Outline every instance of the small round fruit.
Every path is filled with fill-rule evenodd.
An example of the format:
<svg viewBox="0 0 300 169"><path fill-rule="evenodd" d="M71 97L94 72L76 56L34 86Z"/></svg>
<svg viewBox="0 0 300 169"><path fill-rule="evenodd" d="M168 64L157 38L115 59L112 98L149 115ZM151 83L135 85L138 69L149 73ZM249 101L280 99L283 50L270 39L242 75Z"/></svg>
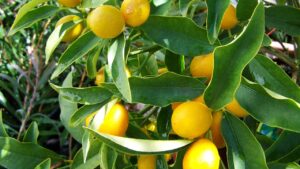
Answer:
<svg viewBox="0 0 300 169"><path fill-rule="evenodd" d="M236 10L234 6L230 4L226 10L222 19L221 24L221 28L227 30L232 29L234 27L238 24L238 20L236 14Z"/></svg>
<svg viewBox="0 0 300 169"><path fill-rule="evenodd" d="M114 38L121 34L123 31L125 26L125 22L120 10L113 6L109 5L102 5L93 10L88 16L87 19L87 23L93 33L95 33L98 37L106 39L109 38Z"/></svg>
<svg viewBox="0 0 300 169"><path fill-rule="evenodd" d="M126 24L130 26L135 27L142 25L148 18L150 14L150 5L149 0L124 0L121 6L121 11L125 19Z"/></svg>
<svg viewBox="0 0 300 169"><path fill-rule="evenodd" d="M139 157L138 160L138 169L156 169L156 156L148 155L143 155Z"/></svg>
<svg viewBox="0 0 300 169"><path fill-rule="evenodd" d="M64 6L69 7L74 7L80 4L81 0L58 0L59 3Z"/></svg>
<svg viewBox="0 0 300 169"><path fill-rule="evenodd" d="M78 24L66 32L62 39L63 42L70 42L76 39L81 33L83 29L83 27L82 23L80 23ZM81 18L75 15L68 15L62 18L57 22L55 27L57 27L62 24L72 21L74 21L74 22L81 19Z"/></svg>
<svg viewBox="0 0 300 169"><path fill-rule="evenodd" d="M219 169L219 165L220 159L217 148L216 147L210 140L206 139L199 139L199 140L195 142L191 145L187 151L184 156L183 163L183 169Z"/></svg>
<svg viewBox="0 0 300 169"><path fill-rule="evenodd" d="M226 108L227 110L234 115L238 117L246 117L248 114L248 112L242 108L235 98L226 106Z"/></svg>
<svg viewBox="0 0 300 169"><path fill-rule="evenodd" d="M117 136L124 136L128 127L129 121L129 116L128 112L124 106L118 103L116 104L115 104L105 116L103 123L100 126L98 130L100 132Z"/></svg>
<svg viewBox="0 0 300 169"><path fill-rule="evenodd" d="M198 56L194 57L191 62L190 67L190 71L193 77L205 77L209 80L211 79L213 71L214 61L214 57L213 53L210 53L210 54Z"/></svg>
<svg viewBox="0 0 300 169"><path fill-rule="evenodd" d="M223 114L220 110L219 112L214 112L213 115L213 121L211 126L212 138L213 142L216 146L218 148L223 148L225 147L225 143L223 137L221 133L221 123Z"/></svg>
<svg viewBox="0 0 300 169"><path fill-rule="evenodd" d="M193 101L189 101L181 104L175 109L172 115L171 120L172 128L176 134L184 138L193 139L202 135L210 128L212 121L212 119L211 110L206 106L201 103Z"/></svg>

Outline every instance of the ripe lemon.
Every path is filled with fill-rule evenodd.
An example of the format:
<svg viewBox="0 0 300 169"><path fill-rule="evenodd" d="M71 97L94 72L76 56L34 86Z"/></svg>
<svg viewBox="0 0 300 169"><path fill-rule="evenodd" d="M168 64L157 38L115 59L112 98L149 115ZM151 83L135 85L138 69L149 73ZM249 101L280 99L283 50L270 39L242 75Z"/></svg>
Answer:
<svg viewBox="0 0 300 169"><path fill-rule="evenodd" d="M98 130L100 132L117 136L124 136L128 127L129 121L129 116L128 112L124 106L118 103L114 105L109 112L105 115L103 123L100 126Z"/></svg>
<svg viewBox="0 0 300 169"><path fill-rule="evenodd" d="M80 23L78 24L66 32L62 39L63 42L70 42L76 39L81 33L83 29L83 27L82 23ZM62 24L72 21L76 21L81 19L81 18L75 15L68 15L66 16L65 16L59 20L58 21L56 24L56 28L57 27Z"/></svg>
<svg viewBox="0 0 300 169"><path fill-rule="evenodd" d="M231 29L237 25L238 21L236 14L236 10L234 6L230 4L226 10L222 19L221 24L221 28L227 30Z"/></svg>
<svg viewBox="0 0 300 169"><path fill-rule="evenodd" d="M223 113L220 111L218 112L214 112L213 115L213 121L211 126L212 138L213 142L216 146L218 148L223 148L225 147L225 143L223 137L221 133L221 125L222 117Z"/></svg>
<svg viewBox="0 0 300 169"><path fill-rule="evenodd" d="M242 108L235 98L234 98L232 102L229 103L226 107L227 110L234 115L238 117L246 117L248 114L248 112Z"/></svg>
<svg viewBox="0 0 300 169"><path fill-rule="evenodd" d="M184 156L183 163L183 169L219 169L219 165L220 159L217 148L216 147L210 140L206 139L199 139L199 140L195 142L191 145L187 151Z"/></svg>
<svg viewBox="0 0 300 169"><path fill-rule="evenodd" d="M191 62L190 67L190 71L193 77L205 77L209 80L211 79L213 71L214 61L214 57L213 53L210 53L210 54L198 56L194 57Z"/></svg>
<svg viewBox="0 0 300 169"><path fill-rule="evenodd" d="M156 156L150 155L143 155L139 157L138 160L138 169L156 169Z"/></svg>
<svg viewBox="0 0 300 169"><path fill-rule="evenodd" d="M102 5L93 10L88 16L87 19L87 23L90 28L98 37L106 39L109 38L114 38L116 37L122 33L125 25L125 22L120 10L113 6L109 5Z"/></svg>
<svg viewBox="0 0 300 169"><path fill-rule="evenodd" d="M81 0L58 0L59 3L64 6L69 7L74 7L80 4Z"/></svg>
<svg viewBox="0 0 300 169"><path fill-rule="evenodd" d="M135 27L142 25L148 18L150 13L150 4L148 0L124 0L122 3L121 7L121 11L125 19L126 24L130 26Z"/></svg>
<svg viewBox="0 0 300 169"><path fill-rule="evenodd" d="M212 121L212 119L211 110L207 107L201 103L193 101L189 101L181 104L175 109L172 115L171 120L172 128L176 134L184 138L193 139L202 135L210 128Z"/></svg>

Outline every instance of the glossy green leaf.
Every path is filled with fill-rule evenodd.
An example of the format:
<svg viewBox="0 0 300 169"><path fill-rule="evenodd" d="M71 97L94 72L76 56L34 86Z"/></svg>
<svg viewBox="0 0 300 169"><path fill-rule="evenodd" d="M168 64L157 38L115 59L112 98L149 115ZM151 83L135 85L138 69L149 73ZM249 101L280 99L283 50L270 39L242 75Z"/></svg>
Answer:
<svg viewBox="0 0 300 169"><path fill-rule="evenodd" d="M300 103L300 89L297 84L295 84L287 74L275 63L270 59L262 55L257 55L250 63L248 66L248 69L254 80L261 85L269 89L286 97L293 99L299 103Z"/></svg>
<svg viewBox="0 0 300 169"><path fill-rule="evenodd" d="M90 152L91 142L91 134L85 130L84 130L82 138L82 142L80 143L82 143L83 161L85 163L87 159L88 155L89 150Z"/></svg>
<svg viewBox="0 0 300 169"><path fill-rule="evenodd" d="M185 69L185 57L182 55L178 55L173 53L169 51L166 51L165 58L165 63L167 67L168 70L179 74L183 73L183 72Z"/></svg>
<svg viewBox="0 0 300 169"><path fill-rule="evenodd" d="M246 20L250 18L254 10L258 3L257 0L239 0L236 8L236 13L238 20L242 21Z"/></svg>
<svg viewBox="0 0 300 169"><path fill-rule="evenodd" d="M59 97L59 104L61 112L60 117L61 122L68 131L76 141L81 142L83 133L84 132L81 126L74 127L69 125L70 123L71 118L78 108L76 103L73 103L67 100L63 97L60 94ZM73 72L69 73L65 80L62 86L65 87L72 87L72 73Z"/></svg>
<svg viewBox="0 0 300 169"><path fill-rule="evenodd" d="M217 110L221 108L227 104L232 100L241 80L242 72L245 67L255 56L259 50L263 40L264 32L264 7L261 2L256 8L254 13L251 18L249 23L241 34L233 41L230 44L216 48L214 52L214 70L212 79L210 83L205 92L205 97L204 95L205 102L211 109Z"/></svg>
<svg viewBox="0 0 300 169"><path fill-rule="evenodd" d="M98 71L97 68L97 63L101 50L101 48L99 47L94 48L92 51L89 52L87 59L86 66L87 74L90 79L92 79L96 77Z"/></svg>
<svg viewBox="0 0 300 169"><path fill-rule="evenodd" d="M283 131L278 138L271 147L269 147L266 151L266 157L268 161L277 161L291 153L296 149L300 147L300 133L296 133L288 131ZM299 155L298 158L300 158Z"/></svg>
<svg viewBox="0 0 300 169"><path fill-rule="evenodd" d="M209 43L205 29L198 27L191 19L183 17L172 17L154 16L150 16L145 24L141 26L142 29L149 38L159 45L166 48L174 53L181 55L194 56L202 54L206 54L214 50L214 46L209 44Z"/></svg>
<svg viewBox="0 0 300 169"><path fill-rule="evenodd" d="M59 155L36 144L32 143L22 143L12 138L8 137L0 137L0 165L10 169L31 169L43 161L47 158L51 158L52 162L57 162L59 161L63 158Z"/></svg>
<svg viewBox="0 0 300 169"><path fill-rule="evenodd" d="M244 109L248 111L250 115L261 122L273 127L277 127L296 132L300 132L300 107L298 103L293 100L289 99L271 91L257 84L244 79L241 84L237 91L236 95L236 99Z"/></svg>
<svg viewBox="0 0 300 169"><path fill-rule="evenodd" d="M31 142L37 144L37 141L39 134L38 126L36 122L32 122L26 131L24 136L23 138L23 142Z"/></svg>
<svg viewBox="0 0 300 169"><path fill-rule="evenodd" d="M22 29L29 27L35 23L43 19L48 18L54 15L60 10L58 7L52 6L44 6L37 8L30 11L25 14L16 22L10 30L9 33L10 36L14 34Z"/></svg>
<svg viewBox="0 0 300 169"><path fill-rule="evenodd" d="M173 3L172 3L173 1L171 0L167 0L167 2L162 4L158 6L155 6L155 5L151 3L151 5L150 3L151 7L150 12L151 10L151 15L165 16L168 15L168 12L169 14L172 8ZM163 1L165 0L161 0Z"/></svg>
<svg viewBox="0 0 300 169"><path fill-rule="evenodd" d="M172 109L169 105L168 107L162 108L157 117L157 131L160 136L164 139L168 139L169 133L170 132L172 128L171 123Z"/></svg>
<svg viewBox="0 0 300 169"><path fill-rule="evenodd" d="M140 60L141 66L140 64L141 74L142 76L146 76L157 75L158 69L157 61L155 55L149 55L151 56L145 55L142 55L138 56L138 58L139 62Z"/></svg>
<svg viewBox="0 0 300 169"><path fill-rule="evenodd" d="M252 169L268 169L265 158L264 152L261 146L252 133L242 121L229 113L225 113L225 118L222 120L221 127L222 134L225 140L227 148L227 156L229 169L239 169L243 168Z"/></svg>
<svg viewBox="0 0 300 169"><path fill-rule="evenodd" d="M103 4L108 1L110 0L82 0L81 7L84 8L95 8Z"/></svg>
<svg viewBox="0 0 300 169"><path fill-rule="evenodd" d="M296 163L269 163L268 165L269 169L299 169L300 167L300 165Z"/></svg>
<svg viewBox="0 0 300 169"><path fill-rule="evenodd" d="M4 127L3 119L2 118L2 111L0 108L0 137L8 137L8 135Z"/></svg>
<svg viewBox="0 0 300 169"><path fill-rule="evenodd" d="M223 16L230 2L230 0L207 0L207 7L208 11L206 29L207 27L207 33L208 39L212 45L218 37L220 29Z"/></svg>
<svg viewBox="0 0 300 169"><path fill-rule="evenodd" d="M80 88L76 87L61 87L50 83L51 87L57 91L63 97L68 100L72 102L84 104L88 105L101 103L111 98L112 97L112 93L107 89L103 87L97 86Z"/></svg>
<svg viewBox="0 0 300 169"><path fill-rule="evenodd" d="M285 163L290 162L294 162L294 161L296 162L300 160L300 146L299 146L296 148L291 152L279 160L279 162Z"/></svg>
<svg viewBox="0 0 300 169"><path fill-rule="evenodd" d="M21 18L29 12L35 7L40 4L49 1L47 0L32 0L30 1L25 4L19 9L13 24L11 27L12 30L15 26L15 25L19 23ZM9 32L9 35L11 35L14 33Z"/></svg>
<svg viewBox="0 0 300 169"><path fill-rule="evenodd" d="M118 153L112 148L111 148L105 144L102 144L101 148L100 165L101 169L116 169L115 165L118 155Z"/></svg>
<svg viewBox="0 0 300 169"><path fill-rule="evenodd" d="M154 105L163 107L169 105L170 103L188 101L186 100L192 99L202 94L206 86L200 81L196 79L186 76L176 74L171 72L168 72L156 77L145 77L147 78L139 77L132 77L129 79L132 93L133 102L137 102L141 103Z"/></svg>
<svg viewBox="0 0 300 169"><path fill-rule="evenodd" d="M34 168L35 169L50 169L51 165L51 159L49 158L43 161Z"/></svg>
<svg viewBox="0 0 300 169"><path fill-rule="evenodd" d="M200 8L202 9L206 9L207 7L206 3L205 1L197 0L179 0L179 9L182 16L186 17L188 14L189 8L194 5L196 5Z"/></svg>
<svg viewBox="0 0 300 169"><path fill-rule="evenodd" d="M59 75L66 69L74 62L78 59L82 57L95 47L101 40L101 39L96 36L91 32L88 32L81 36L71 44L69 46L65 51L60 58L58 62L58 66L57 67L53 73L51 77L51 79L53 79L57 77Z"/></svg>
<svg viewBox="0 0 300 169"><path fill-rule="evenodd" d="M121 152L131 154L163 154L168 153L175 152L185 147L191 143L191 141L189 140L153 140L137 139L122 137L115 136L97 132L87 128L84 128L87 130L94 136L101 141L111 147L112 147Z"/></svg>
<svg viewBox="0 0 300 169"><path fill-rule="evenodd" d="M264 150L268 149L274 142L272 139L267 136L261 134L255 133L255 136L256 138L259 142Z"/></svg>
<svg viewBox="0 0 300 169"><path fill-rule="evenodd" d="M74 22L72 21L68 22L60 25L56 27L47 40L45 49L46 59L46 64L48 63L50 58L54 51L57 47L63 38L66 32L71 29L75 26L81 22L83 21L81 20L79 20Z"/></svg>
<svg viewBox="0 0 300 169"><path fill-rule="evenodd" d="M122 95L127 101L131 102L132 99L130 87L127 75L126 74L125 52L125 39L124 35L120 35L113 43L109 48L108 53L108 64L112 74L112 77L114 81L116 86L119 90Z"/></svg>
<svg viewBox="0 0 300 169"><path fill-rule="evenodd" d="M100 165L100 156L101 158L100 150L102 143L98 141L92 141L91 146L94 147L90 149L88 153L87 159L86 160L84 164L83 157L83 152L81 148L76 154L73 160L73 162L71 166L71 169L84 169L95 168Z"/></svg>
<svg viewBox="0 0 300 169"><path fill-rule="evenodd" d="M264 37L262 44L264 46L270 46L272 42L272 40L269 36L265 34Z"/></svg>
<svg viewBox="0 0 300 169"><path fill-rule="evenodd" d="M273 28L273 27L286 33L293 36L299 36L300 34L300 18L299 20L300 13L300 9L294 8L290 6L271 6L273 7L266 8L265 14L266 16L266 26Z"/></svg>

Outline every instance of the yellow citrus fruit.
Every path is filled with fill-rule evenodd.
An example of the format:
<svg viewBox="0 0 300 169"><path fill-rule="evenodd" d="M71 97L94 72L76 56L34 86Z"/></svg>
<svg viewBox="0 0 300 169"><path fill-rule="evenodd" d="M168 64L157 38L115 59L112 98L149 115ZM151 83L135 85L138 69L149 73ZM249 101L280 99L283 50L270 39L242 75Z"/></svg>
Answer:
<svg viewBox="0 0 300 169"><path fill-rule="evenodd" d="M206 106L201 103L193 101L188 101L179 105L174 111L172 115L171 120L172 128L176 134L184 138L193 139L202 135L210 128L212 121L212 119L211 110Z"/></svg>
<svg viewBox="0 0 300 169"><path fill-rule="evenodd" d="M76 39L81 33L83 29L83 25L84 24L80 23L76 25L72 28L66 32L62 39L63 42L70 42ZM62 18L56 23L56 27L57 27L62 24L72 21L73 21L73 22L81 19L81 18L75 15L67 15Z"/></svg>
<svg viewBox="0 0 300 169"><path fill-rule="evenodd" d="M248 114L248 112L240 106L240 105L235 98L226 106L226 108L227 110L234 115L238 117L246 117Z"/></svg>
<svg viewBox="0 0 300 169"><path fill-rule="evenodd" d="M121 34L124 30L125 22L120 10L113 6L109 5L102 5L93 10L88 16L87 19L87 23L90 28L98 37L106 39L109 38L114 38Z"/></svg>
<svg viewBox="0 0 300 169"><path fill-rule="evenodd" d="M150 5L149 0L124 0L122 3L121 7L121 11L125 19L126 24L130 26L135 27L142 25L148 19L150 12Z"/></svg>
<svg viewBox="0 0 300 169"><path fill-rule="evenodd" d="M164 73L168 72L168 69L166 68L160 68L159 70L158 68L158 73L159 75Z"/></svg>
<svg viewBox="0 0 300 169"><path fill-rule="evenodd" d="M98 130L100 132L117 136L124 136L128 127L129 121L129 116L128 112L124 106L118 103L112 107L110 111L105 115L103 123L100 126Z"/></svg>
<svg viewBox="0 0 300 169"><path fill-rule="evenodd" d="M187 151L184 156L183 163L183 169L219 169L220 155L219 157L218 151L216 147L210 140L206 139L199 139L199 140L195 142L191 145Z"/></svg>
<svg viewBox="0 0 300 169"><path fill-rule="evenodd" d="M205 96L201 95L192 100L198 102L199 102L205 105L204 97ZM171 104L172 108L172 110L175 110L176 108L177 107L184 102L175 102Z"/></svg>
<svg viewBox="0 0 300 169"><path fill-rule="evenodd" d="M138 169L156 169L156 156L150 155L143 155L139 157L138 160Z"/></svg>
<svg viewBox="0 0 300 169"><path fill-rule="evenodd" d="M210 53L210 54L198 56L194 57L191 62L190 67L190 71L193 77L205 77L209 80L211 79L213 71L214 61L214 57L213 53Z"/></svg>
<svg viewBox="0 0 300 169"><path fill-rule="evenodd" d="M214 112L213 115L213 121L211 126L212 138L213 142L216 146L218 148L223 148L225 147L225 143L223 137L221 133L221 125L222 117L223 113L220 111L218 112Z"/></svg>
<svg viewBox="0 0 300 169"><path fill-rule="evenodd" d="M221 24L221 28L227 30L231 29L237 25L238 21L236 14L236 10L234 6L230 4L226 10L222 19Z"/></svg>
<svg viewBox="0 0 300 169"><path fill-rule="evenodd" d="M69 7L74 7L80 4L81 0L58 0L59 3L64 6Z"/></svg>

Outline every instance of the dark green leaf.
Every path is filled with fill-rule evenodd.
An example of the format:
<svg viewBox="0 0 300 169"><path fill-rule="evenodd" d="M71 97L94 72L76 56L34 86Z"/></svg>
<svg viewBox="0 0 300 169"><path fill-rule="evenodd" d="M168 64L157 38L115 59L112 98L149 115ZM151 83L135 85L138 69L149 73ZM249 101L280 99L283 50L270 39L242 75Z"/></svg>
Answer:
<svg viewBox="0 0 300 169"><path fill-rule="evenodd" d="M259 50L263 40L264 32L264 7L261 2L256 8L254 13L249 23L241 34L234 41L227 45L216 48L214 52L214 70L212 79L208 87L205 92L205 102L211 109L217 110L221 108L227 104L232 100L241 80L242 72L245 67L255 56Z"/></svg>
<svg viewBox="0 0 300 169"><path fill-rule="evenodd" d="M118 155L118 153L116 151L105 144L102 144L101 149L100 166L103 169L115 169L115 165Z"/></svg>
<svg viewBox="0 0 300 169"><path fill-rule="evenodd" d="M230 0L207 0L207 10L208 8L207 23L206 25L207 29L207 33L208 39L212 45L218 37L222 20L224 14L230 2Z"/></svg>
<svg viewBox="0 0 300 169"><path fill-rule="evenodd" d="M163 108L162 109L159 113L157 119L157 131L160 136L164 139L168 139L169 133L170 132L172 128L171 123L172 110L170 106Z"/></svg>
<svg viewBox="0 0 300 169"><path fill-rule="evenodd" d="M182 169L182 164L184 156L187 150L187 149L188 148L184 149L178 152L177 155L175 163L172 167L169 168L173 169Z"/></svg>
<svg viewBox="0 0 300 169"><path fill-rule="evenodd" d="M257 0L239 0L237 6L236 11L238 20L243 21L249 19L253 13L254 10L257 5Z"/></svg>
<svg viewBox="0 0 300 169"><path fill-rule="evenodd" d="M261 146L252 133L243 122L229 113L225 113L225 117L222 121L221 126L221 130L227 146L227 156L229 167L229 169L239 169L243 168L252 169L268 169L265 159L264 151Z"/></svg>
<svg viewBox="0 0 300 169"><path fill-rule="evenodd" d="M140 59L141 65L141 72L142 76L157 75L158 69L157 61L155 55L149 55L151 56L145 55L140 55L142 56L138 56L139 61Z"/></svg>
<svg viewBox="0 0 300 169"><path fill-rule="evenodd" d="M190 19L183 17L172 17L154 16L150 16L148 20L145 24L141 26L142 30L146 33L146 35L156 43L161 46L166 48L174 53L181 55L194 56L202 54L206 54L214 50L214 46L209 44L207 37L206 31L198 26Z"/></svg>
<svg viewBox="0 0 300 169"><path fill-rule="evenodd" d="M156 168L159 169L168 169L168 164L166 160L164 155L157 155L156 164Z"/></svg>
<svg viewBox="0 0 300 169"><path fill-rule="evenodd" d="M272 40L269 36L265 34L264 37L262 44L264 46L270 46L272 42Z"/></svg>
<svg viewBox="0 0 300 169"><path fill-rule="evenodd" d="M4 127L3 119L2 118L2 111L0 108L0 137L8 137L8 135Z"/></svg>
<svg viewBox="0 0 300 169"><path fill-rule="evenodd" d="M66 69L74 62L86 54L96 46L101 40L101 39L96 36L91 32L87 32L87 33L83 35L73 42L65 51L60 58L58 62L58 65L56 69L53 73L51 77L51 79L57 78L56 77L59 75Z"/></svg>
<svg viewBox="0 0 300 169"><path fill-rule="evenodd" d="M170 71L180 74L185 70L185 60L183 55L178 55L171 52L167 50L165 56L165 63L169 71Z"/></svg>
<svg viewBox="0 0 300 169"><path fill-rule="evenodd" d="M264 150L268 149L274 142L272 139L264 135L260 134L255 134L256 139L258 140Z"/></svg>
<svg viewBox="0 0 300 169"><path fill-rule="evenodd" d="M45 160L36 166L34 169L50 169L51 165L51 159L49 158Z"/></svg>
<svg viewBox="0 0 300 169"><path fill-rule="evenodd" d="M137 102L147 104L157 105L162 107L174 102L181 102L189 100L201 95L205 89L205 85L200 81L196 79L186 76L179 75L171 72L168 72L156 77L149 77L145 78L137 77L132 77L129 79L132 93L133 102Z"/></svg>
<svg viewBox="0 0 300 169"><path fill-rule="evenodd" d="M269 163L268 165L269 169L298 169L300 168L299 164L295 163Z"/></svg>
<svg viewBox="0 0 300 169"><path fill-rule="evenodd" d="M28 128L24 136L23 141L24 142L31 142L37 144L37 141L39 134L38 126L36 122L32 122L30 126Z"/></svg>

